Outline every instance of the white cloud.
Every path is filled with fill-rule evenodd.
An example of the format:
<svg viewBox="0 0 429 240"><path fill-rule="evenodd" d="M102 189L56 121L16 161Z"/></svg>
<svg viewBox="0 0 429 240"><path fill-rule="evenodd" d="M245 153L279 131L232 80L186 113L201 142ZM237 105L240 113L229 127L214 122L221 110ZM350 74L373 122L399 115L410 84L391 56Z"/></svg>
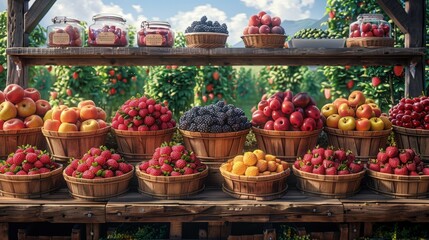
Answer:
<svg viewBox="0 0 429 240"><path fill-rule="evenodd" d="M236 15L230 18L228 18L225 12L217 8L213 7L209 4L197 6L190 11L184 12L180 11L175 15L168 19L174 29L178 32L184 32L188 26L190 26L193 21L197 21L201 17L205 15L209 20L216 21L227 24L229 33L228 43L233 45L234 44L241 40L240 37L243 29L247 23L247 18L246 14L242 13Z"/></svg>
<svg viewBox="0 0 429 240"><path fill-rule="evenodd" d="M132 5L132 7L137 13L141 13L142 11L142 9L140 5Z"/></svg>
<svg viewBox="0 0 429 240"><path fill-rule="evenodd" d="M284 20L298 20L308 18L310 17L310 13L309 9L314 5L315 0L256 0L241 0L246 6L255 8L257 10L254 12L263 10L275 16L277 16Z"/></svg>

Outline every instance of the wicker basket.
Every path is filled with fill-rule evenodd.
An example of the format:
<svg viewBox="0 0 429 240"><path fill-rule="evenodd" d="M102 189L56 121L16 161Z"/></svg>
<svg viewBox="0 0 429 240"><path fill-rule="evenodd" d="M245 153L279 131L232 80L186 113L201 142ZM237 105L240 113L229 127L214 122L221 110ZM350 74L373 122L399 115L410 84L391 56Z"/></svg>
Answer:
<svg viewBox="0 0 429 240"><path fill-rule="evenodd" d="M281 131L267 130L256 128L251 128L256 137L258 147L265 152L274 155L278 158L290 162L294 162L298 156L302 156L310 149L312 149L316 146L319 135L322 131L321 129L309 132L310 131Z"/></svg>
<svg viewBox="0 0 429 240"><path fill-rule="evenodd" d="M0 130L0 159L5 159L10 153L15 152L18 147L22 145L26 145L29 144L38 148L42 150L46 148L46 142L41 130L41 127L37 128L26 128L19 130L12 130L6 131Z"/></svg>
<svg viewBox="0 0 429 240"><path fill-rule="evenodd" d="M348 38L346 42L347 47L365 47L369 48L386 47L393 47L394 45L394 40L393 38L383 37L361 37L357 38Z"/></svg>
<svg viewBox="0 0 429 240"><path fill-rule="evenodd" d="M150 160L156 148L160 146L164 142L170 142L177 128L172 128L168 129L156 131L125 131L121 130L113 129L116 139L118 146L118 152L126 159L128 163L135 164L145 160Z"/></svg>
<svg viewBox="0 0 429 240"><path fill-rule="evenodd" d="M224 48L227 40L228 34L220 33L214 33L206 32L204 33L186 33L185 35L186 43L187 47L192 48Z"/></svg>
<svg viewBox="0 0 429 240"><path fill-rule="evenodd" d="M408 148L413 149L420 154L421 158L425 161L429 161L429 130L412 129L403 127L393 126L393 130L395 135L396 143L397 141L399 149L406 149Z"/></svg>
<svg viewBox="0 0 429 240"><path fill-rule="evenodd" d="M120 195L128 191L129 182L132 178L134 174L134 166L133 170L120 176L110 177L112 178L90 179L77 178L66 175L63 171L63 176L67 184L70 194L75 198L88 200L95 201L104 201L116 196Z"/></svg>
<svg viewBox="0 0 429 240"><path fill-rule="evenodd" d="M199 173L187 175L177 176L153 176L145 173L140 170L138 166L136 166L136 175L138 179L139 186L138 189L140 193L143 193L155 198L164 199L184 199L196 194L204 190L205 185L204 184L209 172L208 167L203 171Z"/></svg>
<svg viewBox="0 0 429 240"><path fill-rule="evenodd" d="M61 186L62 180L61 174L63 170L63 166L61 164L58 168L50 172L41 174L31 175L10 175L0 174L0 191L1 195L6 197L23 198L39 198L57 189Z"/></svg>
<svg viewBox="0 0 429 240"><path fill-rule="evenodd" d="M283 48L285 45L286 36L281 34L248 34L250 35L245 35L240 38L242 38L246 48Z"/></svg>
<svg viewBox="0 0 429 240"><path fill-rule="evenodd" d="M105 144L105 142L107 135L110 130L110 126L95 131L85 132L69 132L63 133L55 131L49 131L42 128L43 135L44 135L48 144L52 158L63 163L67 163L70 158L80 158L92 147L98 147Z"/></svg>
<svg viewBox="0 0 429 240"><path fill-rule="evenodd" d="M293 165L293 172L297 179L297 188L303 192L319 196L333 198L344 198L349 197L357 193L360 189L361 182L365 174L365 170L358 173L343 175L322 175L304 172L295 168Z"/></svg>
<svg viewBox="0 0 429 240"><path fill-rule="evenodd" d="M224 178L223 191L235 198L241 199L262 200L271 200L275 199L280 198L286 193L288 187L286 183L286 179L290 174L290 168L280 173L270 175L262 176L243 176L234 174L227 171L220 167L220 172Z"/></svg>
<svg viewBox="0 0 429 240"><path fill-rule="evenodd" d="M325 126L324 130L327 134L328 140L328 144L333 146L336 148L341 148L347 150L351 150L355 154L357 159L361 160L366 162L369 158L375 158L380 148L385 148L388 142L387 140L392 131L391 129L387 130L377 131L346 131L338 129L326 127Z"/></svg>
<svg viewBox="0 0 429 240"><path fill-rule="evenodd" d="M379 193L396 198L427 198L429 191L429 175L411 176L404 176L384 173L373 171L368 168L367 173L368 173L367 186L371 189Z"/></svg>

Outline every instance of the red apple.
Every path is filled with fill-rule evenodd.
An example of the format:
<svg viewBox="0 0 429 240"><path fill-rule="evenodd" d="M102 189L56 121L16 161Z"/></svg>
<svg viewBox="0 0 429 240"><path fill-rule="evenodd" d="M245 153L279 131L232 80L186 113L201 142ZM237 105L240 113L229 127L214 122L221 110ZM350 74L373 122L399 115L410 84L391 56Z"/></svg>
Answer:
<svg viewBox="0 0 429 240"><path fill-rule="evenodd" d="M342 130L349 131L354 130L356 125L356 122L354 117L350 116L345 116L347 117L341 117L338 123L338 128Z"/></svg>
<svg viewBox="0 0 429 240"><path fill-rule="evenodd" d="M371 127L371 123L370 123L369 119L365 118L360 118L356 120L356 130L359 131L369 131Z"/></svg>
<svg viewBox="0 0 429 240"><path fill-rule="evenodd" d="M0 103L3 103L5 100L5 93L4 95L3 91L0 90Z"/></svg>
<svg viewBox="0 0 429 240"><path fill-rule="evenodd" d="M271 19L271 23L273 27L276 26L280 26L281 24L281 18L279 17L274 17Z"/></svg>
<svg viewBox="0 0 429 240"><path fill-rule="evenodd" d="M259 27L255 26L249 26L248 30L248 34L259 34Z"/></svg>
<svg viewBox="0 0 429 240"><path fill-rule="evenodd" d="M3 129L4 120L0 120L0 130L4 130Z"/></svg>
<svg viewBox="0 0 429 240"><path fill-rule="evenodd" d="M260 11L257 16L260 18L262 18L265 14L266 16L266 12L264 11Z"/></svg>
<svg viewBox="0 0 429 240"><path fill-rule="evenodd" d="M314 120L318 120L320 117L320 110L316 107L318 106L313 105L309 105L311 106L307 106L304 110L306 118L307 117L313 118Z"/></svg>
<svg viewBox="0 0 429 240"><path fill-rule="evenodd" d="M24 97L28 97L30 98L35 102L40 99L41 99L41 95L39 91L37 89L33 88L28 88L24 89Z"/></svg>
<svg viewBox="0 0 429 240"><path fill-rule="evenodd" d="M359 118L363 118L370 119L372 117L373 111L372 107L368 104L361 104L356 110L356 117Z"/></svg>
<svg viewBox="0 0 429 240"><path fill-rule="evenodd" d="M274 130L274 121L272 120L270 120L266 122L264 126L264 129L267 130Z"/></svg>
<svg viewBox="0 0 429 240"><path fill-rule="evenodd" d="M48 101L47 101L43 99L40 99L35 102L36 106L36 114L42 117L46 114L46 112L50 110L51 108L51 106Z"/></svg>
<svg viewBox="0 0 429 240"><path fill-rule="evenodd" d="M29 116L24 119L24 124L26 127L27 128L33 128L42 127L44 124L43 119L38 115L34 115L36 114Z"/></svg>
<svg viewBox="0 0 429 240"><path fill-rule="evenodd" d="M285 114L280 110L275 110L277 111L272 111L272 115L271 116L274 121L281 117L285 117Z"/></svg>
<svg viewBox="0 0 429 240"><path fill-rule="evenodd" d="M24 97L24 89L20 86L16 84L9 84L4 90L4 92L6 99L14 104L16 104L21 101Z"/></svg>
<svg viewBox="0 0 429 240"><path fill-rule="evenodd" d="M354 30L351 35L352 38L361 37L361 33L359 29L355 30Z"/></svg>
<svg viewBox="0 0 429 240"><path fill-rule="evenodd" d="M296 111L292 113L291 112L289 119L290 119L290 123L293 127L298 128L300 128L302 126L304 119L303 114L300 112Z"/></svg>
<svg viewBox="0 0 429 240"><path fill-rule="evenodd" d="M265 124L268 120L268 117L264 115L263 111L260 110L256 110L252 115L252 119L253 123L255 123L257 125Z"/></svg>
<svg viewBox="0 0 429 240"><path fill-rule="evenodd" d="M17 111L17 115L24 118L34 114L36 113L36 105L34 101L30 98L26 97L24 97L20 102L16 104Z"/></svg>
<svg viewBox="0 0 429 240"><path fill-rule="evenodd" d="M339 107L338 110L338 114L342 117L350 116L354 117L355 116L355 112L354 112L353 108L346 103L342 103Z"/></svg>
<svg viewBox="0 0 429 240"><path fill-rule="evenodd" d="M267 25L269 26L270 25L272 20L270 15L268 14L266 14L262 16L260 22L262 23L260 24Z"/></svg>
<svg viewBox="0 0 429 240"><path fill-rule="evenodd" d="M263 110L265 107L269 105L268 101L264 100L261 100L258 104L258 108L259 110Z"/></svg>
<svg viewBox="0 0 429 240"><path fill-rule="evenodd" d="M292 102L288 100L284 100L282 104L281 111L286 114L290 114L294 112L295 108L293 103Z"/></svg>
<svg viewBox="0 0 429 240"><path fill-rule="evenodd" d="M348 103L348 100L342 97L338 98L333 101L333 104L338 111L339 106L343 103Z"/></svg>
<svg viewBox="0 0 429 240"><path fill-rule="evenodd" d="M19 130L25 128L24 122L21 120L17 118L13 118L4 122L3 126L3 130L5 131L12 130Z"/></svg>
<svg viewBox="0 0 429 240"><path fill-rule="evenodd" d="M368 23L363 23L361 26L361 32L362 32L366 33L371 31L372 30L372 26L371 23L366 22Z"/></svg>
<svg viewBox="0 0 429 240"><path fill-rule="evenodd" d="M262 34L269 34L271 31L270 27L267 25L261 25L259 28L259 33Z"/></svg>
<svg viewBox="0 0 429 240"><path fill-rule="evenodd" d="M274 98L272 99L271 100L269 104L270 108L274 111L275 110L280 110L281 108L281 102L278 100L280 99Z"/></svg>
<svg viewBox="0 0 429 240"><path fill-rule="evenodd" d="M304 131L314 131L316 129L317 125L317 124L315 120L315 119L308 117L306 118L305 118L301 127L301 130Z"/></svg>
<svg viewBox="0 0 429 240"><path fill-rule="evenodd" d="M366 99L362 91L356 90L349 95L348 99L349 105L353 107L357 107L365 103Z"/></svg>
<svg viewBox="0 0 429 240"><path fill-rule="evenodd" d="M268 106L266 106L263 110L264 115L268 117L271 117L273 110Z"/></svg>
<svg viewBox="0 0 429 240"><path fill-rule="evenodd" d="M254 26L259 27L260 23L260 17L259 19L258 15L252 15L249 20L248 25L249 26Z"/></svg>
<svg viewBox="0 0 429 240"><path fill-rule="evenodd" d="M289 129L290 125L289 120L285 117L281 117L276 120L275 119L274 126L274 130L281 131L287 131Z"/></svg>
<svg viewBox="0 0 429 240"><path fill-rule="evenodd" d="M17 115L17 110L13 103L10 102L10 101L6 101L0 104L0 120L1 120L5 121L16 117Z"/></svg>
<svg viewBox="0 0 429 240"><path fill-rule="evenodd" d="M295 107L299 107L304 108L310 103L310 97L307 92L302 92L297 94L293 97L292 101L295 106Z"/></svg>
<svg viewBox="0 0 429 240"><path fill-rule="evenodd" d="M284 93L284 97L283 101L292 101L293 97L293 92L290 90L286 90ZM429 99L428 101L428 106L429 104Z"/></svg>

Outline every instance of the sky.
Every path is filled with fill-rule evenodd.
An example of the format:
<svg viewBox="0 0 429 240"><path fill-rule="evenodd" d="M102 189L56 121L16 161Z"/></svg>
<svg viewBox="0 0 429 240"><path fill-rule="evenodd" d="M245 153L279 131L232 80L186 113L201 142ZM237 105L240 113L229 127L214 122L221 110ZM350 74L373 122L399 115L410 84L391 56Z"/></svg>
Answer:
<svg viewBox="0 0 429 240"><path fill-rule="evenodd" d="M51 9L41 21L41 25L45 27L51 24L51 19L55 16L65 16L75 18L92 25L92 16L99 13L114 13L122 15L126 19L128 24L134 25L139 30L142 20L157 20L168 21L176 31L183 32L193 21L198 20L205 14L209 20L217 21L227 24L229 32L228 43L233 45L239 41L243 30L247 23L250 16L257 13L262 10L270 14L272 17L277 16L284 20L298 20L310 18L315 19L320 19L324 15L326 3L326 0L204 0L160 0L156 1L120 0L57 0ZM0 12L6 9L7 1L0 1ZM30 5L35 1L30 0Z"/></svg>

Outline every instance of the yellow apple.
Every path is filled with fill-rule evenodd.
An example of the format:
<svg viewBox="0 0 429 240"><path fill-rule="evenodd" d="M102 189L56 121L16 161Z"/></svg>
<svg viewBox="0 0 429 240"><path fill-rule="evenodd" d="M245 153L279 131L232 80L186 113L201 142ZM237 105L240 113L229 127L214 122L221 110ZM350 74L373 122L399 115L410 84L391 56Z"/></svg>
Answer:
<svg viewBox="0 0 429 240"><path fill-rule="evenodd" d="M90 119L83 121L81 125L80 126L80 131L85 132L91 131L95 131L99 129L100 127L98 121L94 119Z"/></svg>
<svg viewBox="0 0 429 240"><path fill-rule="evenodd" d="M64 122L62 123L61 124L58 129L58 132L74 132L78 131L78 129L76 125L76 124Z"/></svg>
<svg viewBox="0 0 429 240"><path fill-rule="evenodd" d="M379 131L384 130L384 124L383 120L379 119L381 118L376 117L372 117L370 120L371 124L371 129L369 130L374 131Z"/></svg>
<svg viewBox="0 0 429 240"><path fill-rule="evenodd" d="M356 126L356 122L354 117L350 116L345 116L347 117L341 117L338 123L338 128L342 130L349 131L350 131L354 130Z"/></svg>
<svg viewBox="0 0 429 240"><path fill-rule="evenodd" d="M28 97L24 97L20 102L16 104L17 111L17 115L23 118L27 117L36 113L37 108L35 103L32 99Z"/></svg>
<svg viewBox="0 0 429 240"><path fill-rule="evenodd" d="M42 127L44 124L43 119L38 115L34 114L30 116L29 116L24 119L24 123L27 128L33 128Z"/></svg>
<svg viewBox="0 0 429 240"><path fill-rule="evenodd" d="M338 111L334 104L332 103L327 103L329 104L325 104L321 109L321 111L322 115L326 117L326 118L333 114L337 114L338 112Z"/></svg>
<svg viewBox="0 0 429 240"><path fill-rule="evenodd" d="M1 120L5 121L16 117L17 113L17 110L15 106L12 102L8 101L4 101L4 102L0 104L0 120Z"/></svg>

